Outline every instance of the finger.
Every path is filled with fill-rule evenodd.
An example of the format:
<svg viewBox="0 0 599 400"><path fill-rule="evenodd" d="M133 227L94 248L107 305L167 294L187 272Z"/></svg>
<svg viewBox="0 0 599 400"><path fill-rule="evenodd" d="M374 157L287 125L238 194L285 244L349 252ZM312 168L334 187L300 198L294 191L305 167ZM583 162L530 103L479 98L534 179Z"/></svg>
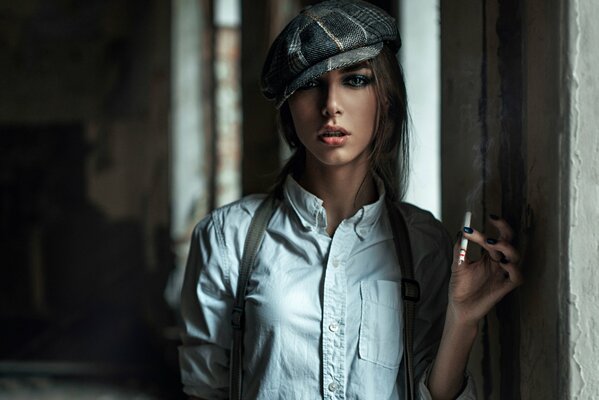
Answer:
<svg viewBox="0 0 599 400"><path fill-rule="evenodd" d="M509 263L500 263L501 268L507 273L509 281L513 285L513 289L514 288L523 284L524 280L523 276L521 271L516 264L508 262Z"/></svg>
<svg viewBox="0 0 599 400"><path fill-rule="evenodd" d="M485 247L486 240L486 236L480 232L473 228L469 227L464 227L463 232L463 236L468 239L468 240L473 242L476 243L482 247Z"/></svg>
<svg viewBox="0 0 599 400"><path fill-rule="evenodd" d="M466 227L464 230L464 237L468 238L468 240L475 242L491 254L489 255L495 262L506 261L517 263L519 262L520 258L519 254L512 245L504 240L496 240L491 238L487 238L487 236L480 232L470 227ZM507 225L511 233L511 228Z"/></svg>
<svg viewBox="0 0 599 400"><path fill-rule="evenodd" d="M501 251L501 247L496 245L499 243L496 239L490 238L487 237L485 241L486 242L485 247L486 252L490 255L489 256L493 261L498 262L503 259L505 258L505 256Z"/></svg>
<svg viewBox="0 0 599 400"><path fill-rule="evenodd" d="M513 230L506 220L495 215L491 214L489 216L489 220L491 224L495 226L499 232L499 239L510 243L513 238L514 234L513 235Z"/></svg>
<svg viewBox="0 0 599 400"><path fill-rule="evenodd" d="M452 265L456 266L460 266L468 264L471 262L467 255L466 253L466 255L463 263L459 263L462 240L462 234L460 231L459 234L455 243L454 242L453 253L453 261Z"/></svg>
<svg viewBox="0 0 599 400"><path fill-rule="evenodd" d="M487 238L486 241L485 249L490 253L493 260L498 262L503 260L507 260L517 265L520 261L520 255L518 251L509 243L504 241L498 241L491 238Z"/></svg>

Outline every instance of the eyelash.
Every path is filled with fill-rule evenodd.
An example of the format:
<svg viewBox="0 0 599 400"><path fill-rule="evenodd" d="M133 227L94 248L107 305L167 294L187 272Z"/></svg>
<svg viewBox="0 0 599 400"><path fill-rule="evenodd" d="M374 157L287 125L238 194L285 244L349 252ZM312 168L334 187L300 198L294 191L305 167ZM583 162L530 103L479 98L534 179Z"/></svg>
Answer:
<svg viewBox="0 0 599 400"><path fill-rule="evenodd" d="M369 85L372 81L370 77L365 75L360 74L357 74L348 76L344 79L344 83L352 87L356 88L363 87Z"/></svg>
<svg viewBox="0 0 599 400"><path fill-rule="evenodd" d="M360 88L368 85L372 82L372 78L366 75L360 74L353 74L347 76L343 78L343 84L349 86L353 88ZM321 82L318 80L313 80L308 82L303 86L298 89L300 90L307 90L321 86Z"/></svg>

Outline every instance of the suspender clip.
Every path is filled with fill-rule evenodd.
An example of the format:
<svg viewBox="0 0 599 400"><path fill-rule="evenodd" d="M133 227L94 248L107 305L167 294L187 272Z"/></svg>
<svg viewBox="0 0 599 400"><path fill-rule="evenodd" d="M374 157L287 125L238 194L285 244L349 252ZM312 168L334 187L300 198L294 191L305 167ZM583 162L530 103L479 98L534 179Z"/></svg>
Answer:
<svg viewBox="0 0 599 400"><path fill-rule="evenodd" d="M402 278L401 282L402 296L404 300L410 301L415 303L420 300L420 287L418 282L414 279Z"/></svg>

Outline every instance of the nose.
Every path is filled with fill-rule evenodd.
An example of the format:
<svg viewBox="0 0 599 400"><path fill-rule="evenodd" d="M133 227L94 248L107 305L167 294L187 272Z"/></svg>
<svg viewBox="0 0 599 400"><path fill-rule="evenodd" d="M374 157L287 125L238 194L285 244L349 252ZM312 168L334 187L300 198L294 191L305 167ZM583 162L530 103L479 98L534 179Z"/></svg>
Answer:
<svg viewBox="0 0 599 400"><path fill-rule="evenodd" d="M329 84L323 94L324 99L323 97L322 115L329 118L342 115L343 111L339 96L338 89L336 89L334 84Z"/></svg>

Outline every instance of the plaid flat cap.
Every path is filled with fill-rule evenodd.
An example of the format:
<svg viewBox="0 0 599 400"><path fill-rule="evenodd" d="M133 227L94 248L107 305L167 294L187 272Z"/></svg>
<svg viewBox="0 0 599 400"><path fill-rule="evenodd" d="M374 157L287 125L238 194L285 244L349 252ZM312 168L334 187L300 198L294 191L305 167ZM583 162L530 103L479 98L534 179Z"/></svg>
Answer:
<svg viewBox="0 0 599 400"><path fill-rule="evenodd" d="M261 89L266 98L275 101L277 109L298 89L310 81L332 70L345 67L374 57L379 54L384 44L388 44L395 52L401 47L401 41L395 20L383 10L365 1L355 0L348 1L330 0L306 7L283 30L274 41L269 50L261 75Z"/></svg>

